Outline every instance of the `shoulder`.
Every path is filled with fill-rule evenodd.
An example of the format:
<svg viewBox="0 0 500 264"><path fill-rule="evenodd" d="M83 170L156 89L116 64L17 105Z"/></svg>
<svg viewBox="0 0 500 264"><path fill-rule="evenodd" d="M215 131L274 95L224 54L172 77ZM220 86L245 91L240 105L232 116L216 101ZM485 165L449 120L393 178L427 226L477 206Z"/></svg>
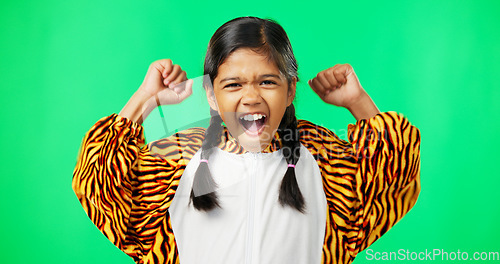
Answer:
<svg viewBox="0 0 500 264"><path fill-rule="evenodd" d="M299 119L298 122L297 127L301 134L306 133L317 136L321 136L330 135L334 133L328 129L324 127L311 122L307 120L305 120Z"/></svg>
<svg viewBox="0 0 500 264"><path fill-rule="evenodd" d="M165 138L157 140L150 143L155 145L170 144L174 143L177 144L186 144L201 143L203 141L204 135L206 129L201 127L195 127L187 129L175 133Z"/></svg>
<svg viewBox="0 0 500 264"><path fill-rule="evenodd" d="M334 131L319 125L306 120L299 119L298 122L297 128L299 132L300 140L304 145L316 144L320 144L322 145L327 144L331 145L332 143L342 146L350 145L347 141L343 140L336 135Z"/></svg>
<svg viewBox="0 0 500 264"><path fill-rule="evenodd" d="M381 112L371 118L358 120L355 124L348 124L348 137L350 142L358 142L360 138L372 138L377 135L383 139L399 138L401 136L407 136L409 133L419 141L420 135L419 129L412 125L406 116L400 113L393 111L386 112Z"/></svg>
<svg viewBox="0 0 500 264"><path fill-rule="evenodd" d="M168 156L172 157L182 153L183 156L191 156L195 154L201 147L206 129L201 127L194 127L177 132L165 138L154 141L148 144L146 149L150 154L155 155L159 155L165 158Z"/></svg>

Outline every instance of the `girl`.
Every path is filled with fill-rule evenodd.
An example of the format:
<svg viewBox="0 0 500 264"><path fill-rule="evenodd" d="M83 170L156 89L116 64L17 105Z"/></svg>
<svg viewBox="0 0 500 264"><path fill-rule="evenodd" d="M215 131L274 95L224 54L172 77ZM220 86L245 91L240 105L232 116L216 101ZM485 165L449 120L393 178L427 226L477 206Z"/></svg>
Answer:
<svg viewBox="0 0 500 264"><path fill-rule="evenodd" d="M252 17L242 17L227 22L216 31L209 43L204 70L209 77L204 84L212 115L209 128L193 128L145 145L141 122L155 106L154 101L164 104L179 103L191 94L191 84L182 68L166 59L152 63L141 86L118 115L113 114L98 121L85 136L74 173L73 188L88 216L110 241L139 263L351 263L359 252L365 249L403 217L415 203L420 189L419 176L419 130L410 124L406 118L393 112L380 112L360 84L351 66L337 65L321 72L308 83L324 102L347 108L358 121L348 126L348 142L339 138L331 131L307 121L296 119L293 103L297 80L297 64L285 30L275 22Z"/></svg>

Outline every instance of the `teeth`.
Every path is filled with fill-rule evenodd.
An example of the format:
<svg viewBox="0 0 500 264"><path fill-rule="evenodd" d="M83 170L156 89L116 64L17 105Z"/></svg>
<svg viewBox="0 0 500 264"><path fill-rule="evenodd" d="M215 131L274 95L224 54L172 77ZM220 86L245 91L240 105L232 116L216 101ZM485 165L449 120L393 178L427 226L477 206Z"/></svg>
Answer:
<svg viewBox="0 0 500 264"><path fill-rule="evenodd" d="M246 121L253 121L258 120L264 117L266 117L265 115L259 114L248 114L246 115L245 115L241 117L240 118L240 119L244 119Z"/></svg>

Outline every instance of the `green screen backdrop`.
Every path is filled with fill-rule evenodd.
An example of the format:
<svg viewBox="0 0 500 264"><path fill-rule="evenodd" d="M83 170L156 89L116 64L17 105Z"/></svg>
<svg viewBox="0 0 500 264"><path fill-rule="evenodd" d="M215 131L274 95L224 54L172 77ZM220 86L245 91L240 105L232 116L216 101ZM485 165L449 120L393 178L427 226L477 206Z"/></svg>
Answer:
<svg viewBox="0 0 500 264"><path fill-rule="evenodd" d="M500 1L494 1L236 1L32 1L2 1L0 12L0 71L2 127L0 141L2 146L0 174L1 178L0 263L133 263L132 259L121 252L100 233L85 214L71 188L72 173L83 136L98 119L113 113L118 113L141 83L151 62L167 57L183 67L191 79L202 75L204 55L210 37L219 26L232 18L248 15L274 19L284 27L290 37L299 65L299 81L296 102L298 116L332 129L345 140L347 125L356 121L347 110L322 103L306 83L320 71L339 63L351 63L363 86L381 110L402 112L421 132L421 191L417 204L396 226L369 248L374 252L423 252L437 249L447 253L467 252L470 258L474 252L500 252L500 175L496 168L499 164L500 60ZM183 105L162 107L169 129L175 130L208 117L208 106L199 87ZM148 141L160 136L157 109L144 124ZM353 263L409 263L413 260L385 261L372 259L365 251ZM444 262L439 258L424 263Z"/></svg>

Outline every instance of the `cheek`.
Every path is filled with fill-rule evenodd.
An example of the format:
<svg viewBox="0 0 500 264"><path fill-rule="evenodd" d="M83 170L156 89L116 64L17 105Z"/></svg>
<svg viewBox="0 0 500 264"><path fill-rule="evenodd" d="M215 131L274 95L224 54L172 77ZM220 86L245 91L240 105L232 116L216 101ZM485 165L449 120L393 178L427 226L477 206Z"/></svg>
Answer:
<svg viewBox="0 0 500 264"><path fill-rule="evenodd" d="M227 108L227 104L228 100L225 95L225 94L220 91L218 91L216 90L214 94L215 96L215 100L217 104L217 106L220 112L222 112Z"/></svg>
<svg viewBox="0 0 500 264"><path fill-rule="evenodd" d="M271 108L272 113L272 118L271 122L273 127L277 128L279 125L287 108L288 102L286 97L282 96L281 98L276 98L272 101L268 102Z"/></svg>
<svg viewBox="0 0 500 264"><path fill-rule="evenodd" d="M286 108L288 104L289 100L288 94L284 91L283 90L281 91L273 91L275 92L271 95L267 96L267 101L270 107L272 108L279 109Z"/></svg>
<svg viewBox="0 0 500 264"><path fill-rule="evenodd" d="M275 127L276 128L278 127L283 117L286 110L286 109L284 106L283 108L277 109L275 109L275 112L273 117L272 120L274 124L273 124Z"/></svg>
<svg viewBox="0 0 500 264"><path fill-rule="evenodd" d="M236 100L230 95L222 93L216 93L217 104L218 106L218 111L222 118L225 124L229 127L235 126L237 120L235 120L236 104L235 105Z"/></svg>

